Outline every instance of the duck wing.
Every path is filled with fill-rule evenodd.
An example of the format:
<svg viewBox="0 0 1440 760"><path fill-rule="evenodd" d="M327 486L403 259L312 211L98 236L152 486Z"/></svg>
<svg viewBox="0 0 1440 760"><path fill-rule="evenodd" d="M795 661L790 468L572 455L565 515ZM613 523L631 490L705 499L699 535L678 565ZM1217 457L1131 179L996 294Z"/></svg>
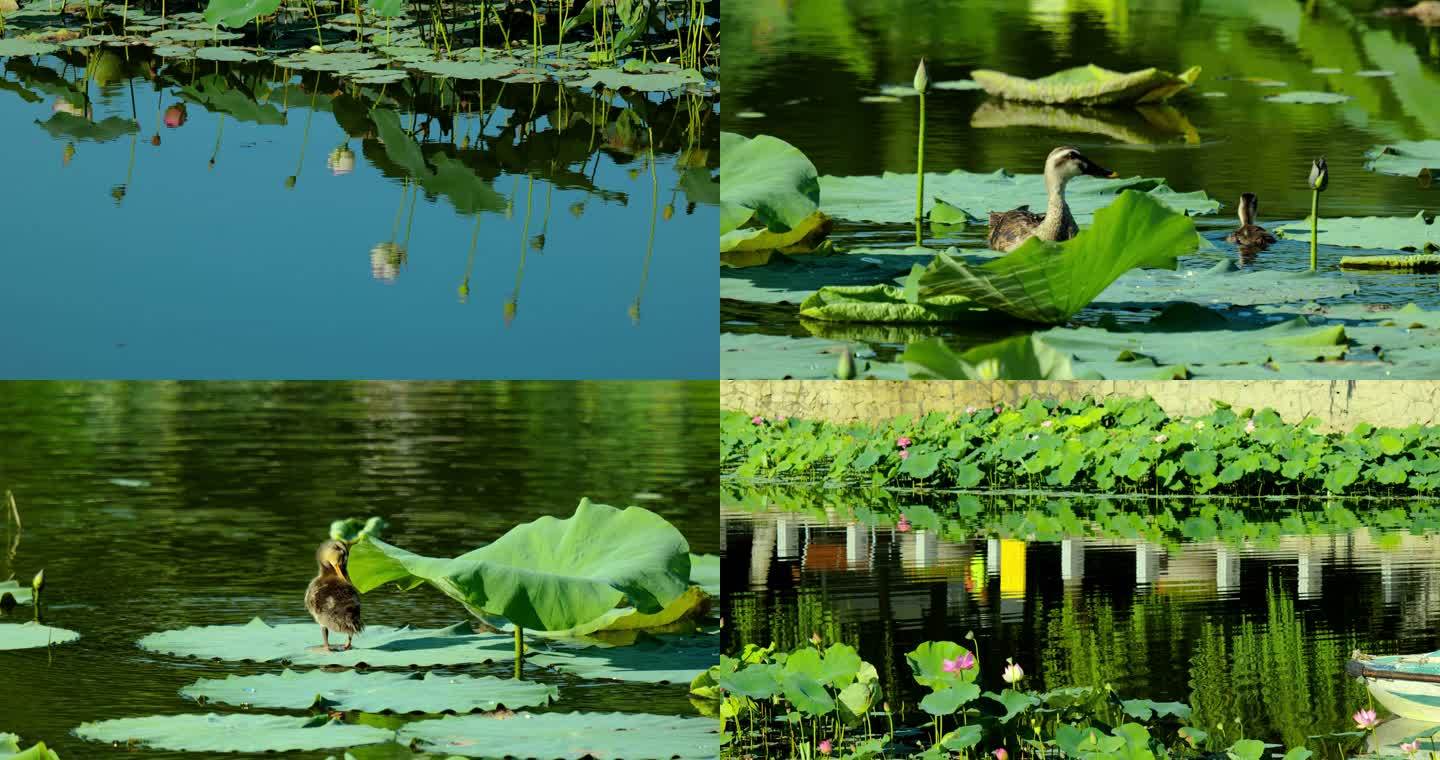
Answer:
<svg viewBox="0 0 1440 760"><path fill-rule="evenodd" d="M1007 212L992 212L989 216L989 224L990 230L988 240L989 246L994 250L1008 251L1017 246L1028 237L1045 217L1029 211L1029 206L1025 205Z"/></svg>

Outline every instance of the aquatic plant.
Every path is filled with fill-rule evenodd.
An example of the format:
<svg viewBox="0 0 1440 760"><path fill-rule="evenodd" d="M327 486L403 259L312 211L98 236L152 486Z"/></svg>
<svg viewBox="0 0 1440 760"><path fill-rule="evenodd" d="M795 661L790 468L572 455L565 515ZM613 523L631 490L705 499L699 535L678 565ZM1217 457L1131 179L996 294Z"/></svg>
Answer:
<svg viewBox="0 0 1440 760"><path fill-rule="evenodd" d="M926 95L929 88L929 81L923 57L917 67L913 82L914 88L918 94L919 105L917 139L917 185L915 201L915 216L916 246L923 246L922 225L924 198L924 164L925 118Z"/></svg>
<svg viewBox="0 0 1440 760"><path fill-rule="evenodd" d="M0 732L0 757L9 760L59 760L60 756L52 750L48 749L43 741L38 741L25 750L20 749L20 737L15 734Z"/></svg>
<svg viewBox="0 0 1440 760"><path fill-rule="evenodd" d="M1060 71L1045 77L1033 80L984 69L972 70L971 77L990 95L1007 99L1054 104L1104 105L1153 103L1163 101L1192 85L1198 78L1202 68L1194 66L1178 75L1152 68L1129 72L1116 72L1090 64Z"/></svg>
<svg viewBox="0 0 1440 760"><path fill-rule="evenodd" d="M1308 179L1308 183L1312 193L1312 206L1310 220L1311 233L1310 250L1310 269L1315 271L1318 267L1318 202L1319 196L1328 186L1328 169L1324 156L1314 160Z"/></svg>

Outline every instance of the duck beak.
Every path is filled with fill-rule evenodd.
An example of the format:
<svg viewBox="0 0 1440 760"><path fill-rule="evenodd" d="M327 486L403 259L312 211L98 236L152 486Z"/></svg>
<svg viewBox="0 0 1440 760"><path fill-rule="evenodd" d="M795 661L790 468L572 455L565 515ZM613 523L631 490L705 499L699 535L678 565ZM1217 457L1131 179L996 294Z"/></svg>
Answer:
<svg viewBox="0 0 1440 760"><path fill-rule="evenodd" d="M344 563L333 565L339 574L347 583L351 581L345 564Z"/></svg>
<svg viewBox="0 0 1440 760"><path fill-rule="evenodd" d="M1083 173L1090 176L1105 178L1117 178L1118 174L1097 164L1086 159Z"/></svg>

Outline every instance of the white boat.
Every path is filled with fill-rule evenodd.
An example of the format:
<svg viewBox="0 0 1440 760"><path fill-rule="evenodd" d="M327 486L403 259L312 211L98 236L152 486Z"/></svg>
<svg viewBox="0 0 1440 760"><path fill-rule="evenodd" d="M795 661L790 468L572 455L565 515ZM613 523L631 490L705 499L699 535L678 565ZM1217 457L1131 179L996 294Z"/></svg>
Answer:
<svg viewBox="0 0 1440 760"><path fill-rule="evenodd" d="M1365 655L1356 651L1346 666L1347 673L1363 679L1369 691L1375 700L1391 712L1404 718L1431 724L1440 724L1440 651L1422 654L1377 656Z"/></svg>

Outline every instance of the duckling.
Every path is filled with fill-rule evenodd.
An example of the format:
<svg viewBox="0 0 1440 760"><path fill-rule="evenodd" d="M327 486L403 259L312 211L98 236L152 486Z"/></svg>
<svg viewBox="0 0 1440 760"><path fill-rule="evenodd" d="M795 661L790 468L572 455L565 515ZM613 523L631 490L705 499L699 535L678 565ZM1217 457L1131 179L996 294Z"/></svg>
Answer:
<svg viewBox="0 0 1440 760"><path fill-rule="evenodd" d="M324 651L332 651L329 641L329 634L331 630L348 635L343 650L352 649L353 636L363 630L359 593L348 577L348 546L339 540L331 540L320 544L316 554L320 572L310 583L306 593L306 607L316 622L322 626L323 646Z"/></svg>
<svg viewBox="0 0 1440 760"><path fill-rule="evenodd" d="M1006 212L992 212L989 217L989 246L993 249L1007 252L1012 251L1032 236L1047 241L1063 241L1073 238L1078 232L1078 227L1064 198L1065 186L1071 178L1082 175L1114 179L1117 174L1096 164L1073 147L1063 146L1052 150L1045 163L1044 175L1048 198L1047 212L1042 216L1031 212L1028 205Z"/></svg>
<svg viewBox="0 0 1440 760"><path fill-rule="evenodd" d="M1226 242L1238 245L1242 249L1251 252L1262 250L1277 240L1270 232L1253 223L1258 206L1258 201L1255 194L1247 192L1241 195L1238 209L1239 227L1225 238Z"/></svg>

